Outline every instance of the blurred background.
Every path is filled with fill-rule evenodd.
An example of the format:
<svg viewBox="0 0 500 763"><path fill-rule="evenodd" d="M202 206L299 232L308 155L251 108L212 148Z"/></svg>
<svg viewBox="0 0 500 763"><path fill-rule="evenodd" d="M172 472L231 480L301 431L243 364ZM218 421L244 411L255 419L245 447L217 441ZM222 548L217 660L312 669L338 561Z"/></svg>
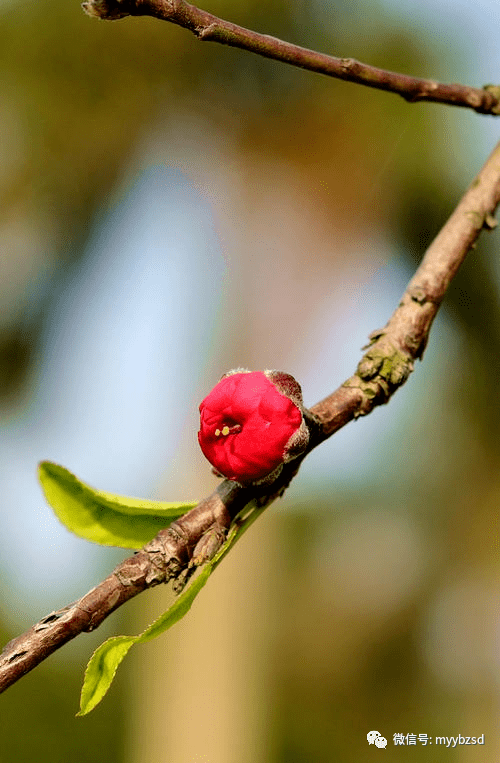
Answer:
<svg viewBox="0 0 500 763"><path fill-rule="evenodd" d="M65 531L45 503L35 477L38 460L56 460L102 491L170 500L203 498L217 483L197 446L197 405L226 370L236 366L285 369L301 381L307 406L327 395L353 373L369 333L385 324L423 253L496 143L500 121L463 110L428 104L410 105L393 95L343 83L214 44L201 44L185 30L146 17L105 23L85 17L77 2L38 3L4 0L0 7L0 634L2 643L94 586L128 552L93 546ZM96 645L113 633L138 633L169 605L170 590L155 588L116 613L95 633L79 637L0 697L0 762L123 763L347 763L373 759L496 762L500 758L499 711L498 597L500 417L497 388L500 355L499 232L484 236L460 272L436 321L424 361L388 406L345 428L310 456L284 497L264 514L219 568L185 619L156 642L132 649L105 701L88 717L75 719L84 667ZM419 76L480 86L494 80L500 67L498 3L437 0L216 1L204 8L237 23L316 49ZM485 746L444 749L419 742L410 751L394 745L393 735L485 736ZM371 729L389 739L384 754L366 742Z"/></svg>

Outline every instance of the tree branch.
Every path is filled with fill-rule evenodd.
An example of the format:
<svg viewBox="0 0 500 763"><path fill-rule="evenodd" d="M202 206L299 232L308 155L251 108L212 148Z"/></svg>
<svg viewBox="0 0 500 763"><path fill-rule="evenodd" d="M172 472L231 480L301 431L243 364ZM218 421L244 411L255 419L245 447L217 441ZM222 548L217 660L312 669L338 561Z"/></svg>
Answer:
<svg viewBox="0 0 500 763"><path fill-rule="evenodd" d="M141 591L172 579L178 591L196 567L205 561L217 543L225 537L232 521L252 501L262 507L269 505L284 492L307 453L355 417L368 414L376 406L387 402L398 387L404 383L413 369L415 360L422 357L433 320L450 283L483 228L491 230L498 224L493 215L500 200L500 147L499 143L447 222L430 246L395 311L384 328L371 333L370 343L353 376L327 398L312 407L305 415L312 434L307 452L284 466L279 478L269 487L242 487L225 479L211 495L178 520L163 530L137 553L121 562L109 576L78 601L48 615L22 635L8 643L0 656L0 693L6 689L62 645L82 632L94 630L113 611Z"/></svg>
<svg viewBox="0 0 500 763"><path fill-rule="evenodd" d="M427 101L469 108L483 114L500 115L500 86L486 85L481 89L455 83L447 84L380 69L350 58L339 58L327 55L286 42L274 37L258 33L219 18L182 0L88 0L81 5L87 14L105 20L115 20L130 16L147 15L176 24L191 31L202 41L212 41L239 48L276 60L339 79L398 94L408 102Z"/></svg>

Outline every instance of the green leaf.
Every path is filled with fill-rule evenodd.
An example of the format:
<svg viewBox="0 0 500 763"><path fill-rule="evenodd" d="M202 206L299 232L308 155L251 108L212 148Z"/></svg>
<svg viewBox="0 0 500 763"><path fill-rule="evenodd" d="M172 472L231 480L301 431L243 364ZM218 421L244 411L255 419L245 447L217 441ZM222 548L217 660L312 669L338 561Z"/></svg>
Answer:
<svg viewBox="0 0 500 763"><path fill-rule="evenodd" d="M90 541L104 545L138 549L155 537L159 530L167 526L195 506L197 502L163 502L120 496L96 490L78 479L75 475L65 468L52 462L44 461L39 466L39 478L46 498L60 520L66 527L77 535Z"/></svg>
<svg viewBox="0 0 500 763"><path fill-rule="evenodd" d="M196 596L205 585L211 575L222 559L264 509L253 508L251 512L242 523L233 527L230 532L228 538L214 558L204 566L200 573L195 577L167 611L149 626L142 634L135 636L122 636L112 637L98 647L92 656L86 668L80 703L80 710L76 715L83 716L90 712L103 698L107 692L114 678L118 667L132 646L137 643L143 643L153 639L170 628L187 614Z"/></svg>

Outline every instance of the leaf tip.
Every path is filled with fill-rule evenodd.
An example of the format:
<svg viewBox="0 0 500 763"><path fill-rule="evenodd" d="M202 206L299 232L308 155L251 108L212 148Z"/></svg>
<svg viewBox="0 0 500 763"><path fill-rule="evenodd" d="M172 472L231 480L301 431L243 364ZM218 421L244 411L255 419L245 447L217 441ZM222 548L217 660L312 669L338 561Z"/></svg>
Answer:
<svg viewBox="0 0 500 763"><path fill-rule="evenodd" d="M44 478L51 478L58 477L64 475L71 475L71 473L64 467L54 462L47 460L43 460L39 462L37 470L40 481Z"/></svg>

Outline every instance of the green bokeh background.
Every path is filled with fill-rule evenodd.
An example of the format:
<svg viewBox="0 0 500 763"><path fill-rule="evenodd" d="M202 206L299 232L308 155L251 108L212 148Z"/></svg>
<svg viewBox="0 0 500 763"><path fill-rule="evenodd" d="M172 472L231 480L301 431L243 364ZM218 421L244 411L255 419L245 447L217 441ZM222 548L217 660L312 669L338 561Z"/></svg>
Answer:
<svg viewBox="0 0 500 763"><path fill-rule="evenodd" d="M366 451L367 470L354 483L333 484L328 471L304 472L303 483L249 532L213 578L213 597L158 645L146 645L135 662L125 663L107 700L88 718L74 719L84 663L94 648L111 633L137 632L162 609L161 592L154 592L115 615L102 632L80 637L0 697L0 763L37 759L38 763L121 761L297 763L370 760L374 754L393 760L497 761L500 747L498 731L498 665L494 659L495 588L498 576L499 416L497 390L500 350L500 324L497 270L498 233L483 237L453 283L418 376L432 381L406 389L400 427L385 431L386 409L378 411L381 453ZM394 96L336 81L216 45L200 43L184 30L145 17L106 24L85 17L76 3L54 0L52 4L7 2L0 12L0 103L2 266L5 270L0 287L0 415L12 420L29 406L29 378L39 354L41 330L51 321L50 298L64 287L68 266L83 263L92 226L106 216L136 149L155 130L160 143L181 117L223 136L239 159L233 173L248 174L247 201L259 203L259 167L276 168L278 195L286 172L299 180L302 197L343 241L377 235L393 244L394 268L408 277L487 154L478 114L427 104L409 105ZM308 46L394 70L446 80L461 80L479 86L460 39L440 39L438 15L433 31L368 0L323 6L307 2L220 2L206 8L234 22ZM221 319L200 390L244 355L265 368L269 362L251 328L270 308L242 294L245 251L232 250L226 289L235 299L230 320ZM397 732L435 735L486 734L485 747L450 750L395 748L391 736ZM312 247L301 256L279 252L282 269L295 268L301 278L343 272L341 257ZM180 699L175 671L187 654L205 665L209 678L184 673L186 694ZM390 576L405 575L405 559L389 564L399 547L422 574L408 572L408 595L394 594ZM374 727L390 741L383 753L366 744L366 733ZM214 484L201 461L195 489L207 492ZM254 211L250 202L244 222L227 213L228 228L247 225ZM371 611L368 580L372 577L380 612ZM227 672L238 676L238 692L219 680ZM228 709L219 732L202 730L220 721L220 706ZM360 271L381 266L365 252ZM199 162L195 143L183 169ZM309 308L300 304L294 333ZM48 272L48 288L37 290L38 279ZM449 634L448 651L439 658L444 635ZM235 620L224 637L219 631L233 615ZM0 626L2 643L15 635ZM42 614L26 611L26 625ZM168 148L163 143L160 161L168 162ZM336 378L325 395L344 379Z"/></svg>

